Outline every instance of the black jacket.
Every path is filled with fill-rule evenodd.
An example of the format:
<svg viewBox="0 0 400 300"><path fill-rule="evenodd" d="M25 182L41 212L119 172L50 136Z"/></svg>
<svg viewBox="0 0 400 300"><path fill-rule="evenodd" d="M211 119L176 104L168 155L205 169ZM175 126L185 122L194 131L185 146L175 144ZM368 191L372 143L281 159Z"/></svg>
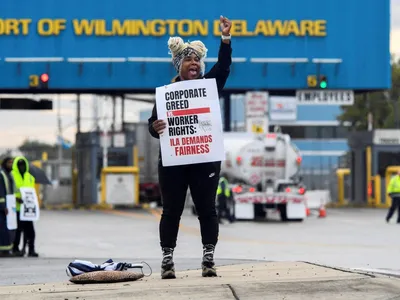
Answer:
<svg viewBox="0 0 400 300"><path fill-rule="evenodd" d="M216 80L218 92L222 91L225 85L227 80L230 73L230 66L232 62L231 56L232 52L231 43L227 44L221 41L219 50L218 55L218 60L215 65L211 69L211 70L204 75L203 78L215 78ZM155 138L159 139L159 135L154 129L152 125L154 121L158 119L156 107L156 104L154 104L151 117L148 120L148 128L151 135ZM179 75L172 81L175 82L180 81Z"/></svg>
<svg viewBox="0 0 400 300"><path fill-rule="evenodd" d="M0 168L0 214L7 207L6 200L6 196L10 194L10 195L14 194L15 190L14 189L14 181L10 173ZM7 180L7 183L4 181ZM7 189L8 186L8 191Z"/></svg>

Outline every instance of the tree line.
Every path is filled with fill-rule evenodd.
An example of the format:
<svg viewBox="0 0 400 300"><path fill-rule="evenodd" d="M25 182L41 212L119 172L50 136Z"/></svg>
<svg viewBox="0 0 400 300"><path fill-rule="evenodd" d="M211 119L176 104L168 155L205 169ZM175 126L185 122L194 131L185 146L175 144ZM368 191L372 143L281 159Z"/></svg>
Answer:
<svg viewBox="0 0 400 300"><path fill-rule="evenodd" d="M47 160L54 160L58 159L58 144L52 144L44 142L37 140L29 140L25 139L22 143L17 149L30 161L37 160L42 160L42 153L47 152ZM68 160L72 159L72 154L75 149L75 145L72 145L72 147L68 149L62 149L62 155L63 159L67 159ZM0 160L7 156L13 156L13 149L8 149L0 154Z"/></svg>
<svg viewBox="0 0 400 300"><path fill-rule="evenodd" d="M368 115L372 114L372 120L373 128L377 129L384 128L400 128L400 60L392 56L391 61L392 89L386 91L382 91L369 93L356 96L354 106L341 106L342 113L337 119L343 124L348 124L354 130L368 130Z"/></svg>

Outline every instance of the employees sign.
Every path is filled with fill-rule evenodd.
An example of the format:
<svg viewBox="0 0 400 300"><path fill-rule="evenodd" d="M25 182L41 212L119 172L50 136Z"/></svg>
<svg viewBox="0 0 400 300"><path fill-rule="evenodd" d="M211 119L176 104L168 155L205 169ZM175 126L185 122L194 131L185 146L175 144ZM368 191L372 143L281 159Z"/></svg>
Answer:
<svg viewBox="0 0 400 300"><path fill-rule="evenodd" d="M350 90L300 90L296 92L297 103L303 105L354 105L354 91Z"/></svg>

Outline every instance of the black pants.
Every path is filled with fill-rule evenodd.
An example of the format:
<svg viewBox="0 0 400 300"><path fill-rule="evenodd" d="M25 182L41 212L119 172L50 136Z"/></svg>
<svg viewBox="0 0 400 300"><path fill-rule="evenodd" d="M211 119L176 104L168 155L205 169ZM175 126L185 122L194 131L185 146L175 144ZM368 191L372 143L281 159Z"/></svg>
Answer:
<svg viewBox="0 0 400 300"><path fill-rule="evenodd" d="M18 210L16 214L17 218L17 228L15 231L14 241L13 245L13 249L14 251L18 251L19 250L19 246L22 232L23 232L23 227L21 223L19 211L18 213Z"/></svg>
<svg viewBox="0 0 400 300"><path fill-rule="evenodd" d="M391 207L390 207L387 215L386 220L390 220L390 219L393 215L397 207L398 212L397 217L397 223L400 223L400 197L393 197Z"/></svg>
<svg viewBox="0 0 400 300"><path fill-rule="evenodd" d="M24 230L24 248L27 242L29 250L29 252L33 252L35 249L35 232L34 225L32 221L22 221Z"/></svg>
<svg viewBox="0 0 400 300"><path fill-rule="evenodd" d="M176 244L180 220L184 208L188 187L189 187L199 220L203 245L208 244L216 245L218 240L219 226L215 203L221 165L221 162L217 162L177 166L163 167L160 159L159 166L159 180L162 199L163 211L160 223L160 244L162 248L166 247L175 248Z"/></svg>
<svg viewBox="0 0 400 300"><path fill-rule="evenodd" d="M32 221L21 221L19 212L17 212L17 228L15 232L15 236L14 240L13 249L14 251L18 251L21 238L21 234L23 233L23 246L22 250L24 251L27 244L28 244L29 250L29 251L33 251L34 250L35 242L35 233L34 226Z"/></svg>

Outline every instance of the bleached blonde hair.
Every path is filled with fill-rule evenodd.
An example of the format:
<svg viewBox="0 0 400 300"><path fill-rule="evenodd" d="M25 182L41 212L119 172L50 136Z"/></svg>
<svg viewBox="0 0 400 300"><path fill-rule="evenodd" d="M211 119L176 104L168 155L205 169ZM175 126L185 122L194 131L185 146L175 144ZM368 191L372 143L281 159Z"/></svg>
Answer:
<svg viewBox="0 0 400 300"><path fill-rule="evenodd" d="M178 37L170 37L168 41L168 47L172 56L172 63L179 74L182 63L182 61L185 57L194 53L200 60L200 64L201 68L200 73L203 77L205 70L205 66L204 59L206 58L208 49L205 47L204 43L198 40L190 42L184 42L182 38Z"/></svg>

